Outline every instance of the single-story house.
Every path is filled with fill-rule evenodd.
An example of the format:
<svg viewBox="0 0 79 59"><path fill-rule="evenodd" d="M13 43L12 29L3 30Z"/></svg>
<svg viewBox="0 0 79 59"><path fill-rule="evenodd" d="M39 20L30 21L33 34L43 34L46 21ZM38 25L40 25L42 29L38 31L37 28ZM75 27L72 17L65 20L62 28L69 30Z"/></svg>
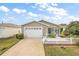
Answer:
<svg viewBox="0 0 79 59"><path fill-rule="evenodd" d="M54 34L59 35L60 33L60 29L59 25L54 24L43 20L39 21L33 21L23 25L22 25L21 29L22 27L22 33L23 33L25 38L42 38L52 33L56 33Z"/></svg>
<svg viewBox="0 0 79 59"><path fill-rule="evenodd" d="M20 31L21 31L21 26L9 23L0 23L0 38L6 38L12 36L16 34Z"/></svg>

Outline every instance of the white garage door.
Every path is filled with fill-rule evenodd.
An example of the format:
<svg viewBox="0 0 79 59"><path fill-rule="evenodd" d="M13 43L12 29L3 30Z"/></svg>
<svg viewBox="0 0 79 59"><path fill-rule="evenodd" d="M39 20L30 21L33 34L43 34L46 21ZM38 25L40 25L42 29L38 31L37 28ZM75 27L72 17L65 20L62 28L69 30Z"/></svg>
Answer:
<svg viewBox="0 0 79 59"><path fill-rule="evenodd" d="M41 38L43 36L42 29L41 27L35 27L33 28L25 28L25 32L23 33L25 33L25 37L32 38Z"/></svg>

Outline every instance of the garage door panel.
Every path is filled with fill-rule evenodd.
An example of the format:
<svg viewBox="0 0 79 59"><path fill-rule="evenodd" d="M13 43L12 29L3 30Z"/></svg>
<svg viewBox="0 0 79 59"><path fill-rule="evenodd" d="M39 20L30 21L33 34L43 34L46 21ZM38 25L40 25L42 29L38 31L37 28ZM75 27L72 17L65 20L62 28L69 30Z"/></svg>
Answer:
<svg viewBox="0 0 79 59"><path fill-rule="evenodd" d="M42 29L43 28L38 28L34 27L36 28L27 28L25 31L25 36L28 37L42 37L43 36Z"/></svg>

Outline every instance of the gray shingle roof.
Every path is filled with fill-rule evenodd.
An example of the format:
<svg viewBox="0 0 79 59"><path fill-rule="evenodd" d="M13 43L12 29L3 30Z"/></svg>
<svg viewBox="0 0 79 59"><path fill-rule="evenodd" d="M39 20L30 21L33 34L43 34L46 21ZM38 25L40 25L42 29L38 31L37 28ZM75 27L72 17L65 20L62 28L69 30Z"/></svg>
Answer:
<svg viewBox="0 0 79 59"><path fill-rule="evenodd" d="M45 26L49 26L48 25L40 22L34 21L21 25L24 26L25 26L31 23L36 22Z"/></svg>
<svg viewBox="0 0 79 59"><path fill-rule="evenodd" d="M58 26L59 28L59 25L49 22L44 20L40 20L39 22L47 24L51 26L54 25L54 26Z"/></svg>

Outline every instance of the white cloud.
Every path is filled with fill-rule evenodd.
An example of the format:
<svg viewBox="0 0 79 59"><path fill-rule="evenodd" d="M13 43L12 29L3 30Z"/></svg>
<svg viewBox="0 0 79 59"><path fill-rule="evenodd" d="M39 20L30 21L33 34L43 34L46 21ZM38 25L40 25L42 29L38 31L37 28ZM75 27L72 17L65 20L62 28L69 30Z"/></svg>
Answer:
<svg viewBox="0 0 79 59"><path fill-rule="evenodd" d="M53 19L58 20L59 18L59 20L63 18L63 17L58 16L60 15L55 15L53 18Z"/></svg>
<svg viewBox="0 0 79 59"><path fill-rule="evenodd" d="M46 3L41 3L43 4L39 4L39 8L41 9L45 9L49 7L50 6Z"/></svg>
<svg viewBox="0 0 79 59"><path fill-rule="evenodd" d="M38 4L34 4L36 5L31 7L35 8L35 7L39 10L45 10L43 11L47 10L46 11L55 15L58 15L64 17L62 16L67 16L68 15L67 10L66 10L62 8L56 8L58 7L55 7L59 5L55 3L36 3Z"/></svg>
<svg viewBox="0 0 79 59"><path fill-rule="evenodd" d="M54 3L36 3L35 6L31 6L34 8L38 8L38 10L45 10L50 7L54 6L58 6L58 4Z"/></svg>
<svg viewBox="0 0 79 59"><path fill-rule="evenodd" d="M0 11L7 12L11 11L8 9L10 8L8 8L4 6L0 6Z"/></svg>
<svg viewBox="0 0 79 59"><path fill-rule="evenodd" d="M15 19L14 17L8 17L8 19L12 20L16 20Z"/></svg>
<svg viewBox="0 0 79 59"><path fill-rule="evenodd" d="M57 6L59 5L55 3L51 3L52 6Z"/></svg>
<svg viewBox="0 0 79 59"><path fill-rule="evenodd" d="M69 20L74 21L78 20L79 22L79 17L72 16L68 16L68 18Z"/></svg>
<svg viewBox="0 0 79 59"><path fill-rule="evenodd" d="M8 22L6 23L10 22L14 22L16 19L12 16L8 16L3 18L2 17L3 22Z"/></svg>
<svg viewBox="0 0 79 59"><path fill-rule="evenodd" d="M13 11L19 14L22 13L26 13L26 11L27 10L23 9L14 8Z"/></svg>
<svg viewBox="0 0 79 59"><path fill-rule="evenodd" d="M33 17L37 17L38 15L34 13L30 12L28 12L28 16L29 15Z"/></svg>
<svg viewBox="0 0 79 59"><path fill-rule="evenodd" d="M49 7L49 3L37 3L33 6L31 7L33 8L37 8L39 10L44 10L48 8Z"/></svg>
<svg viewBox="0 0 79 59"><path fill-rule="evenodd" d="M66 10L62 8L50 7L46 9L47 11L56 15L63 16L69 15L68 14Z"/></svg>

